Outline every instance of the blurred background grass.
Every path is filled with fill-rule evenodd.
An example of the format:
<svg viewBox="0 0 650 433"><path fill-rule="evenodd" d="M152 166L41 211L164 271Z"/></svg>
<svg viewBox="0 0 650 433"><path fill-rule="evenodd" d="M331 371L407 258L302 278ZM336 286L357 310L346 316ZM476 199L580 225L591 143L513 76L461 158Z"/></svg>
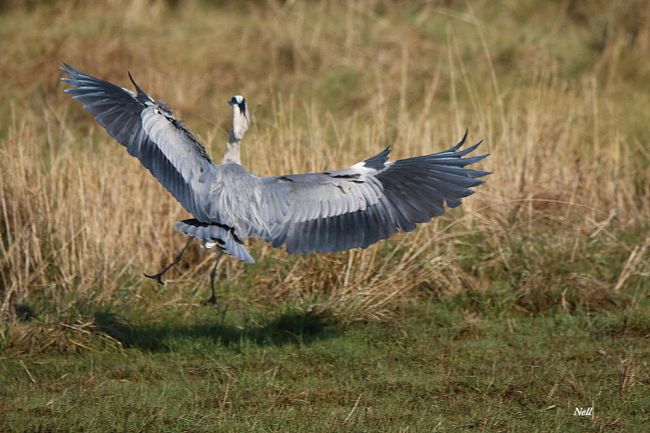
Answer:
<svg viewBox="0 0 650 433"><path fill-rule="evenodd" d="M237 263L227 263L227 278L242 289L254 287L244 298L273 307L289 300L323 306L350 319L386 317L408 295L446 294L504 286L514 291L524 307L535 310L559 303L564 292L577 303L589 304L594 291L606 298L627 285L639 286L647 274L647 235L650 210L650 130L646 124L650 114L650 18L645 2L512 1L486 2L197 2L113 1L101 6L85 2L3 2L0 22L3 55L0 60L1 199L0 312L7 317L16 303L50 301L60 309L77 301L120 300L137 296L152 285L139 275L159 268L183 242L172 223L185 215L179 206L63 92L58 66L62 60L100 77L125 85L128 69L148 92L172 105L218 161L223 152L230 116L225 101L233 94L245 94L250 102L255 123L244 144L244 165L260 176L347 166L390 144L396 157L435 152L456 142L467 127L473 140L485 139L482 149L493 154L481 166L496 173L461 208L405 237L401 236L366 250L318 257L291 257L253 241L252 249L260 264L247 269ZM176 273L178 301L187 302L205 281L210 255L196 248Z"/></svg>
<svg viewBox="0 0 650 433"><path fill-rule="evenodd" d="M168 326L140 337L102 313L103 308L141 321L213 320L199 305L207 293L207 274L214 256L194 245L163 288L142 277L142 272L157 271L185 243L172 224L186 215L177 203L64 92L58 67L62 60L93 75L127 86L129 70L145 91L169 104L218 161L224 152L231 113L225 102L235 93L247 96L254 120L243 147L243 165L256 174L267 175L345 167L392 145L394 158L435 152L456 143L467 127L471 141L485 139L482 149L492 154L479 168L495 172L461 207L407 235L400 235L365 250L318 256L290 256L254 240L248 244L258 263L250 267L225 259L220 290L223 304L241 319L243 328L195 327L171 333L200 339L224 333L229 341L261 342L286 329L283 320L249 328L256 316L296 311L329 319L341 324L377 322L400 328L417 319L420 306L443 305L435 314L458 314L460 318L425 325L446 327L460 319L462 334L483 338L476 321L487 312L493 316L482 323L500 336L517 317L566 324L604 321L612 339L629 337L630 348L647 340L650 204L650 9L645 1L390 1L169 1L48 2L0 1L0 260L0 314L4 320L0 342L6 356L136 347L152 351ZM636 385L648 387L637 355L621 354L623 376L609 375L621 394L633 387L628 376L636 370ZM598 425L604 429L627 428L615 423ZM301 314L296 330L304 331Z"/></svg>

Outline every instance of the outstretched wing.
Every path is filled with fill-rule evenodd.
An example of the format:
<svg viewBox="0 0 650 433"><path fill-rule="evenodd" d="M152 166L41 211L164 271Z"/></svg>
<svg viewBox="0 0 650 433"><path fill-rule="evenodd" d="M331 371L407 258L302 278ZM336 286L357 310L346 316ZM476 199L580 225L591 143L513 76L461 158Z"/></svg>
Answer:
<svg viewBox="0 0 650 433"><path fill-rule="evenodd" d="M477 178L487 175L489 172L464 168L483 159L488 155L462 158L480 146L480 142L461 151L459 150L465 140L465 136L459 144L443 152L390 162L384 162L382 167L375 168L363 166L369 170L366 176L381 185L381 194L376 203L362 209L290 223L283 232L272 240L274 246L286 244L289 253L323 252L334 252L358 247L365 248L381 240L386 239L399 230L408 232L414 230L416 226L444 213L446 207L458 207L461 203L461 199L474 193L470 188L480 185L484 182Z"/></svg>
<svg viewBox="0 0 650 433"><path fill-rule="evenodd" d="M465 141L466 135L459 144L445 151L430 155L389 162L387 149L375 156L346 169L338 171L258 178L245 172L241 167L218 166L220 171L210 199L212 219L235 228L241 237L256 235L270 242L276 247L286 244L289 253L332 252L358 247L364 248L401 230L410 232L418 224L444 213L444 207L455 207L461 204L461 199L473 193L471 188L484 183L478 179L489 172L464 168L481 160L488 155L462 158L478 147L478 143L464 150L459 150Z"/></svg>
<svg viewBox="0 0 650 433"><path fill-rule="evenodd" d="M81 72L64 63L61 69L68 77L61 80L71 85L65 92L73 95L106 131L120 143L126 147L129 153L137 158L176 199L183 207L199 220L206 221L205 205L203 199L206 195L216 168L203 147L163 103L154 100L139 87L129 74L137 93Z"/></svg>

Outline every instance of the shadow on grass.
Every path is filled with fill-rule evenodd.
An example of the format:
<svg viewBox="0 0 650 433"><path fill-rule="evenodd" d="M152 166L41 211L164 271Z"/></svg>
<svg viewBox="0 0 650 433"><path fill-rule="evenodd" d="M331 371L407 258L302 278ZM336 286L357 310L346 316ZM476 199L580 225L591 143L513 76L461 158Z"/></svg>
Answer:
<svg viewBox="0 0 650 433"><path fill-rule="evenodd" d="M237 348L245 344L264 346L279 346L289 344L303 345L339 335L340 331L334 329L330 318L313 312L288 312L271 319L253 325L239 326L216 322L191 324L177 323L158 323L140 326L131 324L116 314L109 312L97 312L94 316L94 322L99 331L103 332L118 341L125 347L131 347L151 351L171 351L177 342L184 340L208 340L213 344Z"/></svg>

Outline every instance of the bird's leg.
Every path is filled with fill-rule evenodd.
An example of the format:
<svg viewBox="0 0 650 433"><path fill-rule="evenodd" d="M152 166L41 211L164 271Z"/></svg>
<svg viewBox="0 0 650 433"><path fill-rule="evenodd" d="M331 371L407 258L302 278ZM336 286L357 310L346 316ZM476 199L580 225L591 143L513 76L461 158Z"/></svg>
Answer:
<svg viewBox="0 0 650 433"><path fill-rule="evenodd" d="M204 305L211 305L216 308L218 308L218 304L216 295L215 290L215 282L217 273L219 269L220 257L218 257L215 261L210 274L210 279L211 295L205 302L204 300Z"/></svg>
<svg viewBox="0 0 650 433"><path fill-rule="evenodd" d="M160 285L164 285L164 280L163 282L162 276L172 267L180 261L182 256L192 240L191 236L185 245L177 255L173 261L156 274L151 275L144 273L143 275L148 278L156 280Z"/></svg>

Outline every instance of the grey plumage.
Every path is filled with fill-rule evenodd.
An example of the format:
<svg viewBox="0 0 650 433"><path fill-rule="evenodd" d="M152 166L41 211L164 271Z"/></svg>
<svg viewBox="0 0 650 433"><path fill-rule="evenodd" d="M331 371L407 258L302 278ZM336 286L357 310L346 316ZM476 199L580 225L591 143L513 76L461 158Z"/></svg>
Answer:
<svg viewBox="0 0 650 433"><path fill-rule="evenodd" d="M238 259L251 263L253 259L241 241L255 235L277 247L286 245L288 253L333 252L359 247L364 248L399 231L412 231L416 226L444 213L445 206L455 207L461 204L461 199L473 193L471 189L483 183L479 178L490 173L466 168L488 156L465 157L479 146L480 142L463 150L467 135L456 145L442 152L390 162L388 149L348 168L336 171L266 177L255 176L235 162L216 164L211 160L204 148L164 104L149 97L132 79L136 92L93 77L64 64L61 68L67 77L61 79L72 86L64 91L74 96L117 141L126 147L129 153L137 158L194 218L177 223L176 227L182 233L202 240L207 247L215 246ZM244 134L239 131L231 137L235 157L238 161L239 143ZM243 133L248 126L248 112L240 107L239 111L246 115Z"/></svg>
<svg viewBox="0 0 650 433"><path fill-rule="evenodd" d="M239 238L236 235L231 227L213 223L203 223L195 219L188 219L176 223L175 226L184 235L193 237L202 241L207 247L211 248L216 246L222 251L247 263L254 263L254 259L250 255Z"/></svg>

